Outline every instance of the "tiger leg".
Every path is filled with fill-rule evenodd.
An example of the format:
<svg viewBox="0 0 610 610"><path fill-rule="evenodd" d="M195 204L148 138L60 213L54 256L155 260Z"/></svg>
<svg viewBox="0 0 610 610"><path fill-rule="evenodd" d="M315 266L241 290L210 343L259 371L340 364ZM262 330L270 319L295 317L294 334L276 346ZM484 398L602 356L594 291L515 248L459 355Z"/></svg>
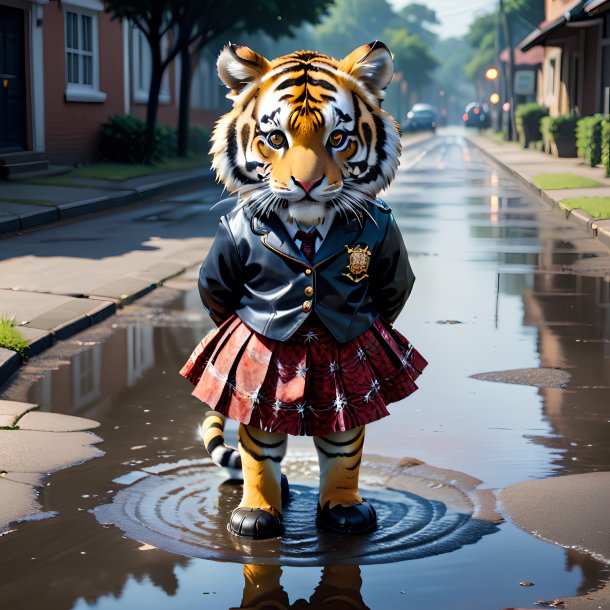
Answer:
<svg viewBox="0 0 610 610"><path fill-rule="evenodd" d="M365 435L365 427L361 426L352 430L334 433L320 437L314 437L314 442L318 455L320 467L320 492L318 510L318 522L325 528L340 533L362 533L370 531L376 527L377 517L373 506L360 496L358 488L359 474Z"/></svg>
<svg viewBox="0 0 610 610"><path fill-rule="evenodd" d="M244 483L242 500L238 508L233 511L229 525L230 532L239 536L256 539L275 537L282 534L282 487L280 465L287 449L287 435L265 432L251 426L240 424L238 436Z"/></svg>

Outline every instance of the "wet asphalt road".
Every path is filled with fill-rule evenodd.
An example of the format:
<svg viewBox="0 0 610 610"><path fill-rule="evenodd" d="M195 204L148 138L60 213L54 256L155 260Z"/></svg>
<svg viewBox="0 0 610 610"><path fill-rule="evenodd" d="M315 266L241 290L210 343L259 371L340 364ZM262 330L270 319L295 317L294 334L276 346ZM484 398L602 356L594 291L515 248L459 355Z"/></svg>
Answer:
<svg viewBox="0 0 610 610"><path fill-rule="evenodd" d="M513 180L489 164L456 132L406 151L397 180L384 198L391 206L403 232L418 281L397 325L430 362L414 395L391 407L391 416L368 427L366 451L391 457L410 456L480 478L486 488L500 488L526 479L610 469L610 260L607 249L563 218L560 212L543 206ZM0 601L15 609L214 608L239 607L242 599L242 565L180 557L123 537L117 528L100 526L89 510L110 500L120 487L114 480L144 466L202 456L195 428L199 420L198 403L189 396L190 387L175 374L210 325L194 291L195 271L156 291L104 323L58 345L24 367L13 382L0 390L0 397L39 403L43 409L101 420L103 458L52 475L40 495L45 510L60 513L46 520L26 523L0 539ZM285 568L281 582L290 601L311 599L310 608L338 588L360 608L475 609L530 607L537 600L585 593L609 575L607 567L581 553L544 543L506 523L494 534L452 553L336 574L332 568ZM75 235L94 227L103 234L105 223L136 222L147 209L146 235L162 239L185 239L208 233L216 223L208 209L217 193L208 188L203 192L168 194L161 201L70 225ZM512 382L531 381L533 368L561 369L563 387L541 387L485 381L470 376L524 368L510 377ZM280 596L277 572L262 579L271 599ZM311 450L309 439L292 439L291 450ZM141 222L134 233L133 247L144 246ZM540 374L542 384L557 385L557 374ZM517 585L524 580L536 582L532 590ZM39 233L47 242L58 228ZM229 427L228 438L235 438L235 426ZM331 557L319 563L332 566Z"/></svg>

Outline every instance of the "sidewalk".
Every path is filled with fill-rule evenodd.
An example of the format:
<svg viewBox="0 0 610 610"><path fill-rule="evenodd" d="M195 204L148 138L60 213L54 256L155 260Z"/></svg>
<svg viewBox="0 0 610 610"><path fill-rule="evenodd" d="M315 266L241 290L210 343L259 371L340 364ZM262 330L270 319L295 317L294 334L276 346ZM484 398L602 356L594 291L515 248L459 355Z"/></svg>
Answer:
<svg viewBox="0 0 610 610"><path fill-rule="evenodd" d="M169 188L203 182L214 183L214 175L208 164L194 169L157 173L120 180L98 179L66 175L51 178L22 181L0 181L0 234L18 231L87 214L111 209L163 191Z"/></svg>
<svg viewBox="0 0 610 610"><path fill-rule="evenodd" d="M483 153L534 191L548 204L562 209L569 220L575 222L610 248L610 218L595 218L585 210L577 208L569 209L570 205L569 199L592 198L606 198L610 201L610 178L606 178L604 170L600 167L592 168L587 165L579 158L557 158L542 152L521 148L516 142L497 142L486 136L477 134L466 134L467 139ZM536 181L544 180L544 175L552 181L557 181L557 174L568 174L571 181L597 181L597 186L552 189L539 186Z"/></svg>

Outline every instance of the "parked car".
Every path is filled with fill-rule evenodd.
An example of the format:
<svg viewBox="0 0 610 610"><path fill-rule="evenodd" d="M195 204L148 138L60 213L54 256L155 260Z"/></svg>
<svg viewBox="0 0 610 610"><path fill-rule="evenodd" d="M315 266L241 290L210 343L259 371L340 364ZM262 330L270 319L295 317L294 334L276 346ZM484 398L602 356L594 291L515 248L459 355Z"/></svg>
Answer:
<svg viewBox="0 0 610 610"><path fill-rule="evenodd" d="M402 132L411 132L419 130L430 130L435 131L437 124L437 118L436 109L431 105L423 103L419 103L414 105L408 113L407 118L402 127Z"/></svg>
<svg viewBox="0 0 610 610"><path fill-rule="evenodd" d="M482 106L477 102L472 102L465 107L463 117L464 125L467 127L486 127L489 121L488 114Z"/></svg>

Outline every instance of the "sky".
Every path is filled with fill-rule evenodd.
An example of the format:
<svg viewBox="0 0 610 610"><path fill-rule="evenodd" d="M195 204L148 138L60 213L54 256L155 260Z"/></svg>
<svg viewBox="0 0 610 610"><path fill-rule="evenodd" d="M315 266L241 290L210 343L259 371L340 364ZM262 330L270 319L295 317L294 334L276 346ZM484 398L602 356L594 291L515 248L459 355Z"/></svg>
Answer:
<svg viewBox="0 0 610 610"><path fill-rule="evenodd" d="M423 3L435 10L442 24L436 30L441 38L460 37L464 35L468 30L470 24L475 18L481 14L490 12L497 8L497 0L412 0ZM411 4L411 0L389 0L391 4L397 8L401 8L407 4Z"/></svg>

